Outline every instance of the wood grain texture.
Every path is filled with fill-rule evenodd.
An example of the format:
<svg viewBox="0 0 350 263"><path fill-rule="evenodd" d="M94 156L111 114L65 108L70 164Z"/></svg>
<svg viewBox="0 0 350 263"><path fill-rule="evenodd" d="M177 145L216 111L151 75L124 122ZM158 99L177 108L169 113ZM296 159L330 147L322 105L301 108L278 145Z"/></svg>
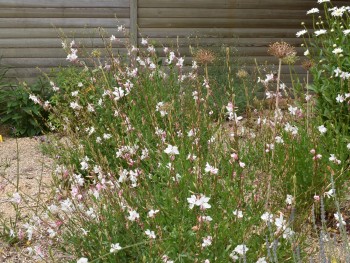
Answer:
<svg viewBox="0 0 350 263"><path fill-rule="evenodd" d="M118 19L116 18L71 18L67 19L63 18L44 18L46 19L40 18L0 18L0 28L43 28L54 27L59 28L82 27L80 28L88 27L92 28L103 27L112 27L121 24L129 28L129 19L123 18Z"/></svg>
<svg viewBox="0 0 350 263"><path fill-rule="evenodd" d="M267 9L306 10L313 7L317 6L317 2L314 0L214 0L172 0L140 0L139 7L144 8L205 8L209 9L214 8L222 8L251 9ZM348 5L350 2L342 0L344 1L331 1L335 4L340 5Z"/></svg>
<svg viewBox="0 0 350 263"><path fill-rule="evenodd" d="M55 8L51 7L47 7L33 8L34 7L26 8L22 8L20 7L16 8L12 7L12 8L5 7L0 9L0 18L129 18L129 8L119 8L117 7L105 8L98 7L94 8L81 7L81 8L76 7L62 8L57 7Z"/></svg>
<svg viewBox="0 0 350 263"><path fill-rule="evenodd" d="M178 37L182 38L189 37L205 37L209 38L224 37L232 37L253 38L257 38L261 37L268 38L280 38L295 37L296 32L301 29L300 27L290 28L282 30L275 25L274 27L264 28L256 28L254 27L248 28L197 28L193 27L189 28L171 28L171 30L164 28L140 28L139 32L141 36L148 36L151 38L161 38L167 37L174 38Z"/></svg>
<svg viewBox="0 0 350 263"><path fill-rule="evenodd" d="M14 67L8 72L11 78L18 76L28 79L35 78L40 72L35 67L39 67L47 71L60 65L67 65L66 54L63 50L60 37L64 36L75 40L79 47L85 47L78 52L80 57L87 56L93 49L98 48L104 53L103 47L108 44L111 33L121 40L113 43L114 52L126 53L125 43L140 44L141 37L148 37L150 43L154 44L162 59L164 57L163 46L173 47L178 52L185 57L185 63L190 64L195 50L201 47L209 48L221 56L223 52L222 48L227 46L231 47L235 57L251 68L256 59L257 63L272 65L276 63L275 59L267 54L267 49L270 43L283 40L297 47L298 55L302 55L304 50L300 46L302 40L295 37L296 32L303 28L300 24L303 20L310 29L312 22L312 16L307 16L306 11L314 7L322 7L315 0L158 0L52 0L0 0L0 55L8 65ZM127 29L126 34L117 31L117 25L124 24ZM333 5L349 5L348 1L332 0ZM282 73L288 75L285 65ZM302 70L298 70L299 74L303 74Z"/></svg>
<svg viewBox="0 0 350 263"><path fill-rule="evenodd" d="M102 36L110 37L111 34L118 38L125 38L125 34L121 32L118 32L116 27L104 27L103 29L99 28L81 28L76 27L64 28L65 29L59 28L50 27L48 28L0 28L0 39L13 39L13 43L17 41L16 39L27 38L25 39L46 38L54 38L56 39L62 37L75 38L73 37L82 38L98 38ZM128 30L126 30L126 34L128 34Z"/></svg>
<svg viewBox="0 0 350 263"><path fill-rule="evenodd" d="M239 28L268 28L272 26L277 26L281 29L288 28L295 28L300 25L300 21L295 19L287 19L283 18L275 19L263 19L247 18L243 19L229 18L217 18L213 19L191 18L139 18L139 26L142 28L182 28L180 27L187 28L191 27L200 28L206 28L210 27L217 28L230 28L234 27Z"/></svg>
<svg viewBox="0 0 350 263"><path fill-rule="evenodd" d="M35 7L39 8L44 7L57 7L61 8L72 7L110 7L129 7L129 0L100 0L96 1L86 0L0 0L0 8L12 7L16 8L29 7Z"/></svg>
<svg viewBox="0 0 350 263"><path fill-rule="evenodd" d="M228 18L245 19L249 17L253 17L257 19L261 18L278 19L282 17L286 19L298 19L303 18L312 20L312 17L307 17L305 10L298 10L276 9L277 10L269 9L247 9L225 8L218 9L218 8L209 9L199 8L139 8L138 12L140 18L203 18L207 19L214 18Z"/></svg>
<svg viewBox="0 0 350 263"><path fill-rule="evenodd" d="M62 48L62 43L61 39L57 38L34 38L32 39L22 38L14 40L12 39L0 39L0 48L5 48L3 49L10 48ZM78 47L84 48L85 47L104 47L105 43L109 44L109 39L103 40L100 38L75 38L75 41ZM117 42L113 42L113 47L124 47L127 40L125 37ZM6 52L6 50L3 51Z"/></svg>
<svg viewBox="0 0 350 263"><path fill-rule="evenodd" d="M131 45L136 46L137 46L138 42L138 22L139 24L138 17L138 0L130 0L130 41Z"/></svg>

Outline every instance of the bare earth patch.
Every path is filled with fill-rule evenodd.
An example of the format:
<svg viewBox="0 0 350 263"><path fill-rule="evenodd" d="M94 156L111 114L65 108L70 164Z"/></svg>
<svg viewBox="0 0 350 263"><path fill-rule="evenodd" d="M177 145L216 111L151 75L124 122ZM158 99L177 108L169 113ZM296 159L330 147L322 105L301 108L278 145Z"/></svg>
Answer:
<svg viewBox="0 0 350 263"><path fill-rule="evenodd" d="M41 153L40 148L40 140L37 138L20 138L16 140L15 138L4 137L4 141L0 143L0 218L5 221L9 222L10 218L14 218L16 213L14 207L9 201L16 190L17 175L19 175L19 192L23 200L27 202L21 202L22 206L20 205L21 216L19 219L19 225L28 217L32 215L29 213L39 207L48 195L49 191L49 185L51 181L51 176L53 161L49 158ZM18 247L11 246L0 240L0 262L34 262L25 256L26 246ZM4 227L1 224L0 228Z"/></svg>

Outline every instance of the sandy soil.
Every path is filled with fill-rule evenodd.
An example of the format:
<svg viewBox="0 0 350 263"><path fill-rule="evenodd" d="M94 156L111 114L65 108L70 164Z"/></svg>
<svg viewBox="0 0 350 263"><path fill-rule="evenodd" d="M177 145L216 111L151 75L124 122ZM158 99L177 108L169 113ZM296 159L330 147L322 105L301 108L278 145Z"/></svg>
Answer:
<svg viewBox="0 0 350 263"><path fill-rule="evenodd" d="M15 216L15 210L13 206L9 201L16 190L17 174L19 177L19 192L21 193L23 206L20 206L21 212L21 218L19 218L19 224L29 215L29 211L37 207L37 201L48 195L53 162L50 158L44 156L40 150L40 138L22 138L16 139L8 137L4 131L0 128L0 133L3 137L3 142L0 142L0 219L9 222L9 220ZM25 247L13 247L0 241L0 262L34 262L24 256ZM1 234L2 225L0 225Z"/></svg>

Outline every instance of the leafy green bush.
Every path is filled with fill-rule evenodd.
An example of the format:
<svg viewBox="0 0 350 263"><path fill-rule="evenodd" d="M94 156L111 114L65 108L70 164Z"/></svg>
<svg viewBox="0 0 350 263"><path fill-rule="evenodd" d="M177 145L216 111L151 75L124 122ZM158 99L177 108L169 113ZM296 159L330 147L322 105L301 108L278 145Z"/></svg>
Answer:
<svg viewBox="0 0 350 263"><path fill-rule="evenodd" d="M350 17L348 8L344 6L340 7L335 6L329 1L319 1L323 4L323 8L320 7L321 11L317 8L312 9L307 13L314 16L313 21L313 33L309 32L305 25L305 29L297 33L297 36L309 35L305 42L307 49L304 54L314 62L314 66L310 69L313 77L313 84L308 88L316 93L317 109L325 121L330 121L334 127L335 132L342 132L349 135L350 111L349 112L350 102L350 59L348 55L350 52L350 47L348 43L350 39Z"/></svg>
<svg viewBox="0 0 350 263"><path fill-rule="evenodd" d="M50 91L48 82L40 78L35 84L29 86L24 83L16 85L11 85L7 87L2 87L0 90L0 123L8 125L12 128L13 134L17 136L32 136L40 134L47 128L46 123L49 114L43 109L49 106Z"/></svg>

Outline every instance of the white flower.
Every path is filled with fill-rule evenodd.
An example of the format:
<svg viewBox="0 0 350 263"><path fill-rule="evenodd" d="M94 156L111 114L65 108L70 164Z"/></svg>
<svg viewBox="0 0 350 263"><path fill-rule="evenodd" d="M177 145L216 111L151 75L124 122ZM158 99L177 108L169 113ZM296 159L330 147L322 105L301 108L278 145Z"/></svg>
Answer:
<svg viewBox="0 0 350 263"><path fill-rule="evenodd" d="M292 135L297 135L298 133L298 128L295 126L293 126L288 123L287 123L284 128L286 130L284 131L291 132Z"/></svg>
<svg viewBox="0 0 350 263"><path fill-rule="evenodd" d="M293 200L293 196L291 195L287 195L285 202L289 205L292 205Z"/></svg>
<svg viewBox="0 0 350 263"><path fill-rule="evenodd" d="M243 212L239 210L234 210L233 213L233 215L237 216L237 218L243 218Z"/></svg>
<svg viewBox="0 0 350 263"><path fill-rule="evenodd" d="M89 166L87 162L86 161L82 161L80 164L81 166L81 170L87 170Z"/></svg>
<svg viewBox="0 0 350 263"><path fill-rule="evenodd" d="M335 195L335 189L330 189L329 191L324 193L324 196L327 196L328 198L336 196Z"/></svg>
<svg viewBox="0 0 350 263"><path fill-rule="evenodd" d="M148 40L144 38L142 38L141 43L143 45L147 45L148 44Z"/></svg>
<svg viewBox="0 0 350 263"><path fill-rule="evenodd" d="M178 63L177 61L176 66L180 67L181 69L183 67L184 59L180 57L179 59L178 57Z"/></svg>
<svg viewBox="0 0 350 263"><path fill-rule="evenodd" d="M330 0L318 0L317 3L319 4L327 2L330 2Z"/></svg>
<svg viewBox="0 0 350 263"><path fill-rule="evenodd" d="M65 200L61 201L61 210L64 212L72 212L74 210L72 201L68 198Z"/></svg>
<svg viewBox="0 0 350 263"><path fill-rule="evenodd" d="M114 87L114 91L112 92L115 97L114 96L114 100L118 101L119 100L125 96L125 91L120 87Z"/></svg>
<svg viewBox="0 0 350 263"><path fill-rule="evenodd" d="M328 33L327 32L327 30L323 29L319 30L318 30L314 32L316 36L320 36L320 35Z"/></svg>
<svg viewBox="0 0 350 263"><path fill-rule="evenodd" d="M18 192L14 192L16 193L13 193L12 198L11 197L10 202L18 204L21 202L21 196Z"/></svg>
<svg viewBox="0 0 350 263"><path fill-rule="evenodd" d="M150 218L152 218L160 211L158 210L153 210L153 209L149 211L147 216Z"/></svg>
<svg viewBox="0 0 350 263"><path fill-rule="evenodd" d="M249 250L247 246L243 244L236 246L235 250L234 248L234 252L235 252L240 255L242 256L245 255L248 250Z"/></svg>
<svg viewBox="0 0 350 263"><path fill-rule="evenodd" d="M155 232L148 229L145 231L145 234L151 239L155 239L156 237Z"/></svg>
<svg viewBox="0 0 350 263"><path fill-rule="evenodd" d="M71 101L70 106L73 110L79 110L83 107L81 106L76 102L72 102Z"/></svg>
<svg viewBox="0 0 350 263"><path fill-rule="evenodd" d="M288 227L284 229L283 234L282 236L284 237L282 238L289 239L296 233L290 228Z"/></svg>
<svg viewBox="0 0 350 263"><path fill-rule="evenodd" d="M336 48L331 52L337 55L338 54L342 53L343 51L343 49L341 48Z"/></svg>
<svg viewBox="0 0 350 263"><path fill-rule="evenodd" d="M163 151L169 155L179 155L178 147L177 146L173 146L169 144L168 143L168 147Z"/></svg>
<svg viewBox="0 0 350 263"><path fill-rule="evenodd" d="M116 244L111 244L110 253L113 253L122 249L119 243L114 243Z"/></svg>
<svg viewBox="0 0 350 263"><path fill-rule="evenodd" d="M339 103L341 103L345 101L345 99L343 95L339 94L338 94L336 98L336 101Z"/></svg>
<svg viewBox="0 0 350 263"><path fill-rule="evenodd" d="M205 196L201 194L201 197L198 199L197 200L195 203L196 205L200 207L201 210L205 210L206 209L211 208L211 206L212 205L208 204L208 202L210 199L210 198Z"/></svg>
<svg viewBox="0 0 350 263"><path fill-rule="evenodd" d="M202 248L210 246L212 243L212 236L208 236L204 238L203 239L202 247L204 247Z"/></svg>
<svg viewBox="0 0 350 263"><path fill-rule="evenodd" d="M296 115L296 113L298 109L298 107L293 107L291 104L288 108L290 114L292 115Z"/></svg>
<svg viewBox="0 0 350 263"><path fill-rule="evenodd" d="M130 212L129 210L129 216L127 218L128 220L133 221L137 220L140 216L139 215L135 210L131 210Z"/></svg>
<svg viewBox="0 0 350 263"><path fill-rule="evenodd" d="M78 58L77 54L76 54L78 50L76 49L71 48L71 53L67 55L67 58L66 59L71 62L75 62Z"/></svg>
<svg viewBox="0 0 350 263"><path fill-rule="evenodd" d="M317 8L314 8L310 9L308 12L307 10L307 14L312 14L319 13L319 9Z"/></svg>
<svg viewBox="0 0 350 263"><path fill-rule="evenodd" d="M304 52L304 56L306 56L310 55L309 49L308 49Z"/></svg>
<svg viewBox="0 0 350 263"><path fill-rule="evenodd" d="M187 198L187 200L189 204L189 208L192 209L193 209L193 208L196 203L197 198L196 197L195 195L191 195L191 197L189 198Z"/></svg>
<svg viewBox="0 0 350 263"><path fill-rule="evenodd" d="M47 207L49 211L53 214L55 214L59 212L59 210L58 206L54 205L56 204L52 204Z"/></svg>
<svg viewBox="0 0 350 263"><path fill-rule="evenodd" d="M324 125L322 125L318 127L319 132L322 134L326 133L327 129Z"/></svg>
<svg viewBox="0 0 350 263"><path fill-rule="evenodd" d="M205 222L211 222L213 220L212 217L208 216L202 216L201 219Z"/></svg>
<svg viewBox="0 0 350 263"><path fill-rule="evenodd" d="M209 163L206 163L205 172L213 174L218 174L218 168L212 167L214 166L209 165Z"/></svg>
<svg viewBox="0 0 350 263"><path fill-rule="evenodd" d="M273 222L273 214L268 213L270 212L265 212L261 217L261 219L267 223L268 222Z"/></svg>
<svg viewBox="0 0 350 263"><path fill-rule="evenodd" d="M29 96L30 101L31 100L36 104L40 104L40 101L35 95L31 94Z"/></svg>
<svg viewBox="0 0 350 263"><path fill-rule="evenodd" d="M275 139L276 143L280 144L284 144L284 141L282 137L280 136L276 136Z"/></svg>
<svg viewBox="0 0 350 263"><path fill-rule="evenodd" d="M239 165L241 168L245 168L246 164L243 162L239 161Z"/></svg>
<svg viewBox="0 0 350 263"><path fill-rule="evenodd" d="M350 150L350 143L347 144L347 149Z"/></svg>
<svg viewBox="0 0 350 263"><path fill-rule="evenodd" d="M91 206L85 213L87 216L93 219L97 217L95 213L93 208Z"/></svg>
<svg viewBox="0 0 350 263"><path fill-rule="evenodd" d="M258 263L267 263L266 258L264 257L260 258L255 262Z"/></svg>
<svg viewBox="0 0 350 263"><path fill-rule="evenodd" d="M156 106L156 111L158 111L161 115L161 117L163 117L168 114L166 110L165 111L165 106L164 102L158 102Z"/></svg>
<svg viewBox="0 0 350 263"><path fill-rule="evenodd" d="M339 76L342 72L342 71L338 66L337 69L334 70L335 76L335 77L339 77Z"/></svg>
<svg viewBox="0 0 350 263"><path fill-rule="evenodd" d="M77 263L88 263L88 259L84 257L83 257L79 259L78 258Z"/></svg>
<svg viewBox="0 0 350 263"><path fill-rule="evenodd" d="M280 217L275 218L275 227L276 225L278 232L281 228L282 230L285 226L286 222L283 217L283 215L284 214L280 213Z"/></svg>
<svg viewBox="0 0 350 263"><path fill-rule="evenodd" d="M197 158L197 156L193 154L188 154L187 158L186 159L186 160L195 161Z"/></svg>
<svg viewBox="0 0 350 263"><path fill-rule="evenodd" d="M343 16L343 14L346 10L344 6L343 6L339 8L338 7L334 7L332 12L331 15L335 17L339 17Z"/></svg>
<svg viewBox="0 0 350 263"><path fill-rule="evenodd" d="M341 214L340 213L336 213L335 212L334 217L336 220L337 221L338 221L337 226L339 229L340 224L344 226L346 225L346 223L343 218Z"/></svg>
<svg viewBox="0 0 350 263"><path fill-rule="evenodd" d="M348 30L343 30L344 35L346 35L350 34L350 29L346 29Z"/></svg>
<svg viewBox="0 0 350 263"><path fill-rule="evenodd" d="M296 34L297 38L298 37L302 36L307 33L307 30L303 29L305 30L298 31Z"/></svg>
<svg viewBox="0 0 350 263"><path fill-rule="evenodd" d="M330 154L329 161L333 162L334 163L339 165L341 162L341 161L336 158L335 155L336 154Z"/></svg>

